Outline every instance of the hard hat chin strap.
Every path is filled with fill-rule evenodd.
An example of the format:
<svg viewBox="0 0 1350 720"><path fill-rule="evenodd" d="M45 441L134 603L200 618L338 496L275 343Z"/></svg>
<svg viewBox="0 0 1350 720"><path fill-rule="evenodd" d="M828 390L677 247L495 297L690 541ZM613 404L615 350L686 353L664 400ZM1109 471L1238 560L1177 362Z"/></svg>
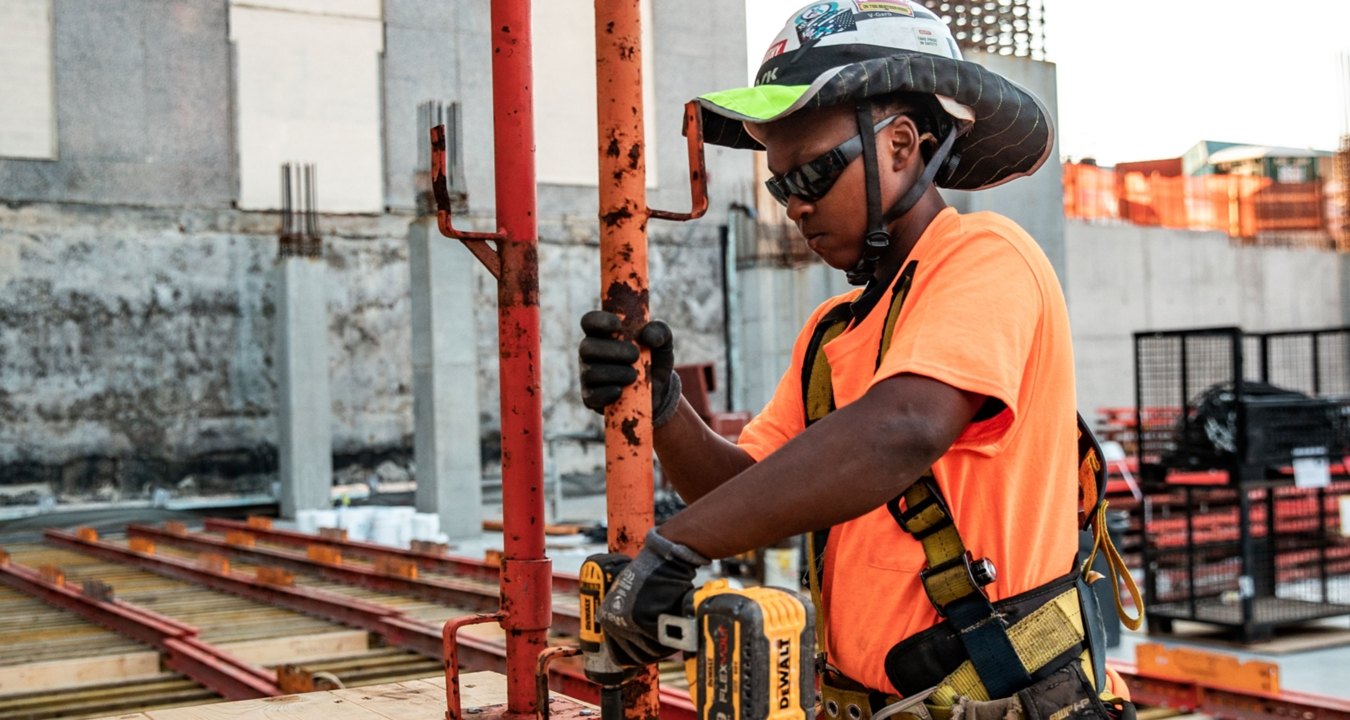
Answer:
<svg viewBox="0 0 1350 720"><path fill-rule="evenodd" d="M848 282L853 285L864 285L872 279L877 262L891 240L881 207L879 172L877 164L876 134L872 129L872 107L870 103L858 103L856 110L856 119L862 144L862 158L864 165L867 214L867 229L864 239L863 255L855 267L847 272Z"/></svg>
<svg viewBox="0 0 1350 720"><path fill-rule="evenodd" d="M905 214L917 204L942 168L949 165L948 174L955 169L960 157L949 155L958 133L955 123L928 162L922 174L901 198L883 214L881 207L881 195L875 133L872 132L872 106L866 102L857 106L856 117L862 142L862 157L864 164L868 228L864 237L863 255L855 267L846 272L849 284L864 285L873 280L877 264L891 240L888 225ZM884 277L882 285L890 280Z"/></svg>

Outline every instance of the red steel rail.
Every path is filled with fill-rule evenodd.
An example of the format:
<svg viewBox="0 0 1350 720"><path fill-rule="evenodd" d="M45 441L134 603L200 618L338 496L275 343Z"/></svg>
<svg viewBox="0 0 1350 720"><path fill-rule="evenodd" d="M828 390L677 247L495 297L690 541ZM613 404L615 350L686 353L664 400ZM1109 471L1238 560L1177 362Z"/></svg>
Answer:
<svg viewBox="0 0 1350 720"><path fill-rule="evenodd" d="M207 518L204 523L205 529L212 532L225 533L233 531L248 532L265 541L299 547L318 545L332 547L347 555L371 559L390 557L416 562L420 569L445 573L469 578L499 581L500 568L483 560L445 554L419 552L372 543L349 540L339 540L301 532L251 526L245 522L225 519ZM554 591L575 595L579 592L578 576L554 571L551 582Z"/></svg>
<svg viewBox="0 0 1350 720"><path fill-rule="evenodd" d="M45 536L48 542L113 562L135 566L154 573L294 610L372 632L389 644L443 661L442 628L404 615L396 608L344 596L314 588L299 588L268 584L236 572L223 572L188 561L136 552L124 547L96 540L85 540L72 533L47 529ZM483 670L506 673L508 646L480 638L460 634L456 641L458 660L463 669L474 671ZM550 666L549 683L554 690L583 701L599 704L600 688L585 678L579 663L560 661ZM661 720L695 720L697 715L687 692L671 688L663 690L660 696Z"/></svg>
<svg viewBox="0 0 1350 720"><path fill-rule="evenodd" d="M136 605L74 589L60 575L45 578L41 572L13 562L0 550L0 583L159 650L164 656L164 664L230 700L256 699L284 694L273 677L267 670L252 665L224 650L201 640L198 629Z"/></svg>
<svg viewBox="0 0 1350 720"><path fill-rule="evenodd" d="M1134 702L1143 706L1171 708L1210 715L1225 720L1350 720L1350 700L1302 692L1285 690L1273 693L1207 687L1201 682L1148 676L1140 673L1135 664L1123 661L1113 661L1109 664L1126 680Z"/></svg>
<svg viewBox="0 0 1350 720"><path fill-rule="evenodd" d="M127 536L148 538L158 542L187 548L200 552L211 552L314 574L340 583L417 597L479 612L495 610L499 604L499 596L496 590L443 579L411 578L388 575L366 568L320 562L299 554L272 549L235 545L221 539L179 534L155 527L133 524L127 526ZM579 615L576 609L555 607L552 611L552 626L556 632L571 635L579 634Z"/></svg>
<svg viewBox="0 0 1350 720"><path fill-rule="evenodd" d="M310 614L373 632L392 645L444 660L441 628L405 616L395 608L309 588L293 588L266 584L238 573L221 572L183 560L150 555L62 531L47 530L47 541L110 561L137 566L148 571ZM1208 687L1202 682L1143 675L1133 662L1113 661L1109 664L1125 678L1136 702L1146 706L1177 708L1209 714L1227 720L1350 720L1350 700L1289 690L1272 693ZM148 610L135 609L146 623L126 623L126 631L117 628L128 605L119 601L97 605L70 588L56 589L36 572L16 567L0 552L0 581L62 607L76 600L107 615L82 615L93 621L151 645L160 635L175 640L192 633L191 627ZM464 669L504 672L506 667L503 645L463 634L456 641L459 662ZM585 678L578 663L562 660L552 664L548 681L554 690L590 703L599 703L599 688ZM198 660L192 642L167 643L171 666L225 695L221 684L235 681L230 676L208 682L201 674L219 671L213 659ZM685 691L662 687L659 695L661 720L692 720L697 714ZM42 594L28 590L37 582Z"/></svg>

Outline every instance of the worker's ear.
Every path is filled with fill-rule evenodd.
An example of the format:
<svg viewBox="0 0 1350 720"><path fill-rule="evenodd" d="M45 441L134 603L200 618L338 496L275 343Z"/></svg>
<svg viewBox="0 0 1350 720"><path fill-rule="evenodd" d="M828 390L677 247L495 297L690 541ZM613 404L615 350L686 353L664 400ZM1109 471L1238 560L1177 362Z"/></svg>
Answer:
<svg viewBox="0 0 1350 720"><path fill-rule="evenodd" d="M901 115L887 128L884 134L886 141L884 145L889 152L892 159L892 168L897 171L903 169L917 157L920 157L921 141L921 134L914 122L908 115Z"/></svg>

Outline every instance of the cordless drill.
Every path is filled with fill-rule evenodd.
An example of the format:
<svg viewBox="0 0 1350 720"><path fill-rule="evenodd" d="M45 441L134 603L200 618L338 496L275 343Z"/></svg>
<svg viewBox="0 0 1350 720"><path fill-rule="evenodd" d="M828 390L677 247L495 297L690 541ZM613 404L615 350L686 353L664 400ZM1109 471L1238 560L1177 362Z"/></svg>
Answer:
<svg viewBox="0 0 1350 720"><path fill-rule="evenodd" d="M700 720L814 720L816 707L814 611L812 604L793 591L768 587L735 589L724 580L713 580L686 597L684 615L662 615L657 640L674 650L684 650L693 667L686 666ZM621 684L623 669L615 664L604 646L603 633L596 619L599 605L614 579L630 559L624 555L611 553L591 556L581 568L581 641L588 677L606 688Z"/></svg>

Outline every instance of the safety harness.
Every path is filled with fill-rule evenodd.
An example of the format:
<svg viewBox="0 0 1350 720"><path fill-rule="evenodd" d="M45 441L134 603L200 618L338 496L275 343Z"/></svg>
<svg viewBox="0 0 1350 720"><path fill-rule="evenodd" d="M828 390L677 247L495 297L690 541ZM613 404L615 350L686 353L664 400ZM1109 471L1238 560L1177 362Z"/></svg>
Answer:
<svg viewBox="0 0 1350 720"><path fill-rule="evenodd" d="M920 576L929 599L943 621L899 643L887 654L886 671L898 691L909 697L926 694L925 709L930 717L946 720L957 700L987 701L1019 694L1078 660L1087 682L1104 704L1121 703L1105 689L1104 628L1091 584L1104 577L1090 568L1098 550L1105 554L1118 614L1125 626L1138 630L1144 613L1139 591L1105 529L1105 472L1100 448L1082 418L1078 416L1079 529L1091 532L1094 544L1088 558L1065 576L1020 595L992 603L983 587L996 580L997 570L988 559L976 559L966 547L931 469L886 506L899 526L922 544L927 563ZM823 347L870 313L884 293L885 282L875 281L854 301L830 309L815 327L803 360L801 382L807 426L835 410L829 362ZM827 649L826 615L821 593L825 548L829 529L809 535L808 575L818 620L817 647ZM876 361L878 368L892 341L900 310L910 290L918 264L911 260L896 277ZM843 694L870 716L867 704L877 708L893 701L843 679ZM1131 618L1121 603L1119 588L1123 579L1139 611ZM832 677L826 672L826 716L832 715L829 688ZM820 667L829 668L827 655Z"/></svg>

